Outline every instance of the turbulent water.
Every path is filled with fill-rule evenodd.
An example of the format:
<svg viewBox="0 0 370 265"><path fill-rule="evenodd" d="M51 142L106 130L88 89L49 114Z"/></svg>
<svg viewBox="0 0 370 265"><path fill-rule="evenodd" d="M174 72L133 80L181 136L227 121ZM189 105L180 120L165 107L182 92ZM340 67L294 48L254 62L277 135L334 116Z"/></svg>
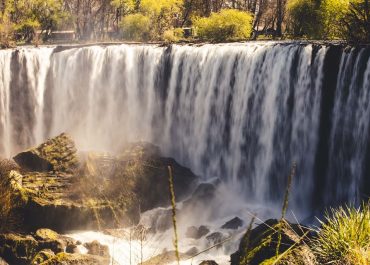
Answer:
<svg viewBox="0 0 370 265"><path fill-rule="evenodd" d="M65 49L55 48L23 48L0 51L0 150L3 155L10 156L23 149L65 131L72 135L81 149L93 149L117 151L127 142L143 140L158 144L166 155L173 156L205 179L220 178L242 196L259 204L280 203L292 163L297 162L297 173L293 181L291 206L298 211L304 212L345 201L358 202L360 198L370 193L369 141L370 105L370 48L344 48L339 46L270 42L192 46L117 45L104 47L97 46Z"/></svg>

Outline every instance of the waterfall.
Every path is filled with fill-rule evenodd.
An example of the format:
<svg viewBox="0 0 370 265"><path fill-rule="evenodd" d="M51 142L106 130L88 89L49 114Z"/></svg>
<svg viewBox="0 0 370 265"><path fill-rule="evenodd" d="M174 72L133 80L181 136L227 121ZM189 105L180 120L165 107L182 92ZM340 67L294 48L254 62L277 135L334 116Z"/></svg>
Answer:
<svg viewBox="0 0 370 265"><path fill-rule="evenodd" d="M279 201L283 195L292 162L297 162L297 174L293 181L292 196L292 207L303 211L344 202L358 202L360 198L370 194L370 167L368 161L370 157L370 48L349 48L331 45L267 42L241 43L193 46L189 45L173 45L166 47L151 45L117 45L59 49L54 47L28 48L0 51L0 153L8 157L23 149L63 132L71 133L81 150L106 150L118 152L126 143L143 140L159 145L165 155L174 157L205 179L221 178L245 198L259 203Z"/></svg>

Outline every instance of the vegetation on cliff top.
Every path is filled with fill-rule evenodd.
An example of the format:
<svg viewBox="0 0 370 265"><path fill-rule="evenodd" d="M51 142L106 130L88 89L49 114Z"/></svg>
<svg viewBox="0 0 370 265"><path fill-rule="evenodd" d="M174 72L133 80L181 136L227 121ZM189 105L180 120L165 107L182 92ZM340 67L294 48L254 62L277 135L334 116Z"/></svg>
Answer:
<svg viewBox="0 0 370 265"><path fill-rule="evenodd" d="M230 0L127 0L3 0L0 6L0 38L3 48L22 42L38 44L43 41L56 40L72 41L105 40L164 41L172 42L179 41L217 41L242 40L263 38L272 39L324 39L328 40L343 39L356 43L365 43L370 41L370 9L369 0ZM60 34L52 35L56 30Z"/></svg>

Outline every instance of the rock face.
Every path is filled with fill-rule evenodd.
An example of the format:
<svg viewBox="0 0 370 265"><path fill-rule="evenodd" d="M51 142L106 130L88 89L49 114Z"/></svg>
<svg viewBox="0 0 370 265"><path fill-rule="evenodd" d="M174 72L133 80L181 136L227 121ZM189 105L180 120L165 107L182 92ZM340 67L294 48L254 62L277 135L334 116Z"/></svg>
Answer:
<svg viewBox="0 0 370 265"><path fill-rule="evenodd" d="M75 245L76 243L73 239L60 235L54 231L47 229L40 229L32 235L12 234L14 233L4 234L0 234L0 255L8 264L15 265L60 264L79 264L84 265L97 264L102 265L109 264L109 253L108 248L94 241L86 244L89 250L89 254L85 255L75 253L71 254L65 252L65 249L68 244Z"/></svg>
<svg viewBox="0 0 370 265"><path fill-rule="evenodd" d="M181 199L192 190L197 178L190 170L180 165L173 159L162 157L158 147L147 143L138 143L130 145L118 155L113 155L98 153L87 153L77 156L75 145L68 135L62 134L36 147L15 155L14 159L21 168L13 171L8 176L13 179L14 185L21 201L23 218L25 220L24 227L31 231L45 227L61 232L68 230L85 229L94 229L130 226L139 222L140 211L148 210L158 206L168 206L170 202L168 192L168 166L172 166L176 198Z"/></svg>
<svg viewBox="0 0 370 265"><path fill-rule="evenodd" d="M208 234L210 231L207 227L202 225L198 228L194 226L189 227L187 230L185 235L189 238L198 239L199 239Z"/></svg>
<svg viewBox="0 0 370 265"><path fill-rule="evenodd" d="M243 221L238 217L236 217L232 219L227 222L223 225L220 227L223 229L231 229L235 230L238 229L238 228L243 226Z"/></svg>
<svg viewBox="0 0 370 265"><path fill-rule="evenodd" d="M256 265L268 262L263 264L271 264L269 262L276 264L314 264L314 257L307 245L307 239L310 234L308 229L296 224L290 224L284 220L280 222L274 219L269 219L245 234L240 243L238 251L231 255L231 265L242 265L246 264L251 265ZM281 243L279 249L279 253L282 255L279 260L275 262L277 245L279 234L279 230L281 235ZM285 253L289 249L291 250Z"/></svg>
<svg viewBox="0 0 370 265"><path fill-rule="evenodd" d="M204 260L206 261L202 261L199 265L218 265L215 261L211 260Z"/></svg>
<svg viewBox="0 0 370 265"><path fill-rule="evenodd" d="M74 143L71 139L67 134L64 133L54 138L48 140L39 146L20 153L13 158L21 168L27 169L31 171L44 172L56 171L57 172L70 172L74 170L78 165L78 161L76 153L77 151L75 147Z"/></svg>

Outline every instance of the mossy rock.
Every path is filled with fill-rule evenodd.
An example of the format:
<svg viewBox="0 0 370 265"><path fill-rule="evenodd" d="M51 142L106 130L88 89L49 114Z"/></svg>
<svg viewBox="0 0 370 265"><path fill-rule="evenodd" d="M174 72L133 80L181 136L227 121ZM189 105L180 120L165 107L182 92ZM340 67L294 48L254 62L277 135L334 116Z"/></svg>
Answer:
<svg viewBox="0 0 370 265"><path fill-rule="evenodd" d="M68 265L105 265L110 263L110 262L109 258L91 255L77 254L64 253L60 253L55 256L40 264L41 265L61 265L59 264Z"/></svg>
<svg viewBox="0 0 370 265"><path fill-rule="evenodd" d="M29 264L29 262L34 256L38 251L38 243L32 236L28 235L23 235L10 233L8 234L0 234L0 256L6 260L10 264L25 265Z"/></svg>
<svg viewBox="0 0 370 265"><path fill-rule="evenodd" d="M26 169L30 171L45 172L55 171L60 172L71 172L78 167L77 151L75 145L72 139L66 134L62 132L62 134L54 138L48 140L37 147L28 150L20 153L15 156L14 159L21 168Z"/></svg>
<svg viewBox="0 0 370 265"><path fill-rule="evenodd" d="M231 265L267 265L274 264L279 265L286 264L314 264L312 260L313 255L309 254L310 250L306 246L306 244L311 236L312 236L309 229L297 224L291 224L284 220L280 221L273 219L269 219L248 232L244 235L240 243L238 251L231 255ZM279 233L281 236L281 240L279 245Z"/></svg>
<svg viewBox="0 0 370 265"><path fill-rule="evenodd" d="M44 249L37 253L35 257L32 259L31 264L34 265L38 265L54 257L55 255L55 254L52 250L48 249Z"/></svg>

